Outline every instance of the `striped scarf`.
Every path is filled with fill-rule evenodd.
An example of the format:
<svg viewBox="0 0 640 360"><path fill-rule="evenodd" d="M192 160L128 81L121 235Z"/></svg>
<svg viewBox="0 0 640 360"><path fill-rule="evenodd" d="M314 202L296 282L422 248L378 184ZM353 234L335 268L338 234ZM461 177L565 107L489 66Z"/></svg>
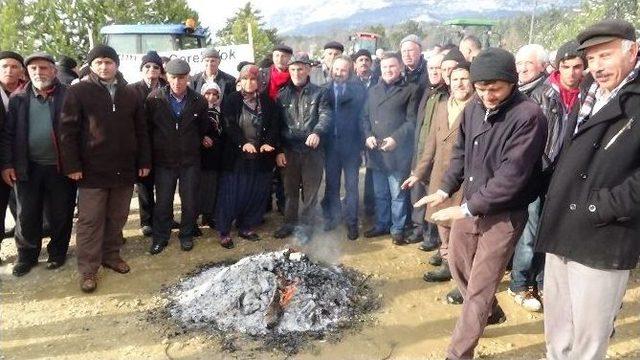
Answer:
<svg viewBox="0 0 640 360"><path fill-rule="evenodd" d="M587 93L581 106L577 121L576 127L574 131L574 135L578 131L579 127L588 119L591 114L594 105L596 101L596 94L599 88L598 82L594 80ZM640 60L637 60L635 67L616 88L612 90L607 100L606 101L607 103L617 96L618 92L627 84L635 80L640 72Z"/></svg>

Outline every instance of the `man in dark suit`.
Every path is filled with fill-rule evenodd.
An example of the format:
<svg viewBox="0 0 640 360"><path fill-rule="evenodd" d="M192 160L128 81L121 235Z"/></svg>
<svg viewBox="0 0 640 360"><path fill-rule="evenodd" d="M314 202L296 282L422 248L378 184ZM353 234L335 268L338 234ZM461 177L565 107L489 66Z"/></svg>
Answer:
<svg viewBox="0 0 640 360"><path fill-rule="evenodd" d="M349 80L352 67L351 58L345 55L340 55L333 62L331 71L333 80L327 85L331 105L333 112L332 123L326 136L325 155L325 194L322 202L325 220L325 230L329 231L335 228L343 214L347 227L349 240L354 240L358 238L358 188L359 168L361 161L361 153L363 141L359 122L365 97L364 87L358 82ZM345 182L345 201L343 210L340 201L340 188L341 176L344 171Z"/></svg>
<svg viewBox="0 0 640 360"><path fill-rule="evenodd" d="M408 211L407 205L408 193L400 188L401 183L409 173L413 149L413 137L419 98L416 85L405 82L401 76L402 62L396 53L386 53L381 57L382 80L371 89L363 113L361 124L366 141L367 153L367 167L372 170L376 207L376 225L365 233L365 237L374 237L391 233L394 245L406 245L403 233Z"/></svg>

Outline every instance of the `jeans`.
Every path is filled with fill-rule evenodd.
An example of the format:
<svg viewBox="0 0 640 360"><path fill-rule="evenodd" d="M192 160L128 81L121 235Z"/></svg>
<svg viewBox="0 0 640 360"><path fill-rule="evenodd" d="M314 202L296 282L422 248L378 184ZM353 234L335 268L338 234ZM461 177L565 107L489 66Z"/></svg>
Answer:
<svg viewBox="0 0 640 360"><path fill-rule="evenodd" d="M155 166L155 173L156 203L154 208L153 231L153 241L157 243L164 243L168 241L170 237L173 214L173 202L176 185L179 181L179 194L181 202L181 218L179 234L178 236L180 240L192 240L196 221L198 202L197 198L200 173L200 164L188 166L172 167Z"/></svg>
<svg viewBox="0 0 640 360"><path fill-rule="evenodd" d="M336 223L344 216L344 220L347 225L354 226L358 224L358 203L359 199L358 186L359 179L360 153L357 149L351 149L331 144L327 146L326 150L325 171L325 193L322 202L322 206L325 220L328 222ZM343 209L340 199L341 179L343 171L345 180L345 190L344 207Z"/></svg>
<svg viewBox="0 0 640 360"><path fill-rule="evenodd" d="M544 263L544 253L534 253L534 244L538 229L540 219L541 207L541 200L538 198L528 206L528 220L524 230L516 246L512 266L510 288L513 292L517 292L525 290L530 286L537 286L538 291L543 289Z"/></svg>
<svg viewBox="0 0 640 360"><path fill-rule="evenodd" d="M373 169L373 184L375 197L376 219L376 229L383 230L389 229L392 235L402 234L404 229L407 218L407 207L408 195L407 191L401 189L400 186L407 174L396 172L389 173Z"/></svg>

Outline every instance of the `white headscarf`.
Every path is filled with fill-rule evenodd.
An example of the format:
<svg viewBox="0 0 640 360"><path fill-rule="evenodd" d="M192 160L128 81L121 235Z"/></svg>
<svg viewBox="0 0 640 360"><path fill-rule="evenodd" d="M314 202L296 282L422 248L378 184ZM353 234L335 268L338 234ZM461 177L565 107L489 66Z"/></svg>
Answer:
<svg viewBox="0 0 640 360"><path fill-rule="evenodd" d="M216 90L218 93L218 102L214 106L219 107L222 101L223 95L223 94L218 84L212 81L206 81L202 86L200 91L202 95L206 94L207 91L212 90Z"/></svg>

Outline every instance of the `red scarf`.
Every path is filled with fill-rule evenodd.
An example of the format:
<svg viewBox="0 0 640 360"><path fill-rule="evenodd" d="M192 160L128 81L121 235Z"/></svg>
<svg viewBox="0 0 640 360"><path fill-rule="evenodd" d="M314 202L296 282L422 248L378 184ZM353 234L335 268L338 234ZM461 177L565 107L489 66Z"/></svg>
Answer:
<svg viewBox="0 0 640 360"><path fill-rule="evenodd" d="M290 78L290 74L288 73L288 69L284 71L277 70L275 66L272 66L270 72L270 80L268 88L268 94L271 99L275 101L277 97L279 89L283 86L288 82Z"/></svg>
<svg viewBox="0 0 640 360"><path fill-rule="evenodd" d="M567 110L571 110L573 107L577 99L580 92L579 86L575 89L565 88L560 81L560 75L559 71L554 71L550 76L550 82L555 85L559 88L562 101Z"/></svg>

